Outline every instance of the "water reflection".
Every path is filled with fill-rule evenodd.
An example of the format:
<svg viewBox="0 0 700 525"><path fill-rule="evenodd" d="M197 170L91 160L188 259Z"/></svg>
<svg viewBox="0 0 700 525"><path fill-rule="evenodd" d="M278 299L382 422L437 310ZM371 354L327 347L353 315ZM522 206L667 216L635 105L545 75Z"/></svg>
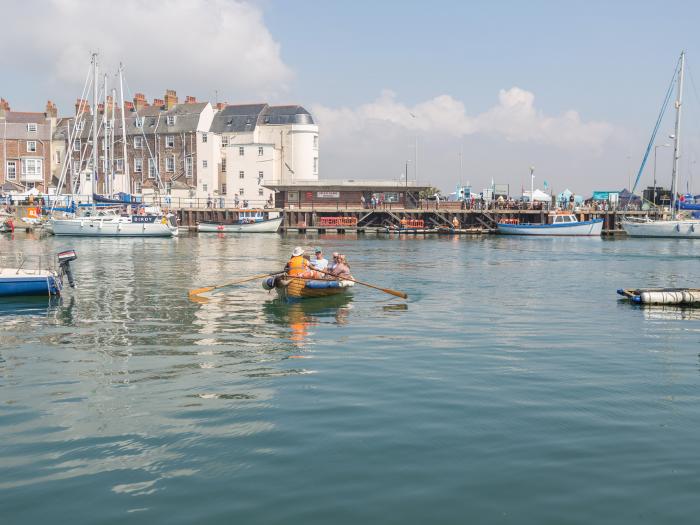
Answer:
<svg viewBox="0 0 700 525"><path fill-rule="evenodd" d="M330 297L310 299L292 303L277 299L264 303L264 311L269 320L273 323L289 327L291 332L289 338L296 347L302 348L311 343L313 334L312 329L315 326L325 322L332 322L342 326L349 323L350 318L349 314L352 307L352 294L343 294Z"/></svg>
<svg viewBox="0 0 700 525"><path fill-rule="evenodd" d="M700 320L700 308L673 306L649 306L639 306L646 320L683 321L695 321Z"/></svg>

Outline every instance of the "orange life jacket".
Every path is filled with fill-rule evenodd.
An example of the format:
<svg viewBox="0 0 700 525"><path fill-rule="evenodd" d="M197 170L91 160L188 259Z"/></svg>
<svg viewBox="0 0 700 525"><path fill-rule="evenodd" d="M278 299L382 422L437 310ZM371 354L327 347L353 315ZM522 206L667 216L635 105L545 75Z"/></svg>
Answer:
<svg viewBox="0 0 700 525"><path fill-rule="evenodd" d="M308 266L308 261L302 256L294 256L289 259L288 265L288 274L291 276L299 276L303 274Z"/></svg>

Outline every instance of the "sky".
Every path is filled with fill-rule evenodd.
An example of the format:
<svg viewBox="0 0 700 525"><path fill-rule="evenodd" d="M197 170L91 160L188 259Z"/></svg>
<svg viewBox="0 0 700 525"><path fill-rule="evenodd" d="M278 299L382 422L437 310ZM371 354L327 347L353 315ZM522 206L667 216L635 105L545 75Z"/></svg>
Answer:
<svg viewBox="0 0 700 525"><path fill-rule="evenodd" d="M493 183L509 185L514 196L530 185L530 167L534 167L535 185L558 192L566 188L587 196L593 190L619 189L633 184L681 49L687 50L687 66L681 149L681 187L700 192L700 175L693 189L696 161L700 152L700 43L695 36L700 3L680 0L671 6L649 1L450 1L418 2L408 1L222 0L3 0L3 18L11 21L0 34L0 69L0 94L17 111L42 111L48 98L57 102L61 115L69 115L82 90L92 50L98 50L108 72L124 62L127 95L143 91L149 99L162 98L165 88L210 101L292 103L309 108L320 128L320 177L326 179L400 179L408 167L409 178L451 192L458 183L470 183L477 192ZM657 181L670 184L671 147L658 149ZM673 111L663 121L656 144L663 144L673 131ZM652 184L653 157L642 174L640 185Z"/></svg>

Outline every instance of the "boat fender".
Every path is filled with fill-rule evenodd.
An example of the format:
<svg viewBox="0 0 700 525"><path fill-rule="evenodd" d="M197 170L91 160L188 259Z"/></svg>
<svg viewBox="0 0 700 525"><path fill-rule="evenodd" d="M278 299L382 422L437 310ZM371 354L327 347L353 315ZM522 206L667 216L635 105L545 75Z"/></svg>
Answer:
<svg viewBox="0 0 700 525"><path fill-rule="evenodd" d="M269 277L265 279L264 279L262 283L262 285L263 289L268 290L272 290L275 286L275 277Z"/></svg>
<svg viewBox="0 0 700 525"><path fill-rule="evenodd" d="M166 218L164 216L161 221L161 223L165 225L167 222Z"/></svg>
<svg viewBox="0 0 700 525"><path fill-rule="evenodd" d="M680 224L677 224L675 228L677 232L680 232Z"/></svg>
<svg viewBox="0 0 700 525"><path fill-rule="evenodd" d="M695 224L691 225L690 230L691 232L695 232L695 225L693 225Z"/></svg>

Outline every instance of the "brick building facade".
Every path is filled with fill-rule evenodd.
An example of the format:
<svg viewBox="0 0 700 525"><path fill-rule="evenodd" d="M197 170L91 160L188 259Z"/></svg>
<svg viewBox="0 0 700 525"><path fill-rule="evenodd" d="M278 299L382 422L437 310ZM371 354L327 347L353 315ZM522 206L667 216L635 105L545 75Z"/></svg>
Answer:
<svg viewBox="0 0 700 525"><path fill-rule="evenodd" d="M4 99L0 99L0 183L5 191L16 191L20 192L34 187L41 192L47 192L51 182L52 161L57 160L52 158L52 138L57 118L57 108L51 101L47 102L46 111L42 113L34 112L20 112L12 111L8 102ZM64 159L58 158L59 163Z"/></svg>

